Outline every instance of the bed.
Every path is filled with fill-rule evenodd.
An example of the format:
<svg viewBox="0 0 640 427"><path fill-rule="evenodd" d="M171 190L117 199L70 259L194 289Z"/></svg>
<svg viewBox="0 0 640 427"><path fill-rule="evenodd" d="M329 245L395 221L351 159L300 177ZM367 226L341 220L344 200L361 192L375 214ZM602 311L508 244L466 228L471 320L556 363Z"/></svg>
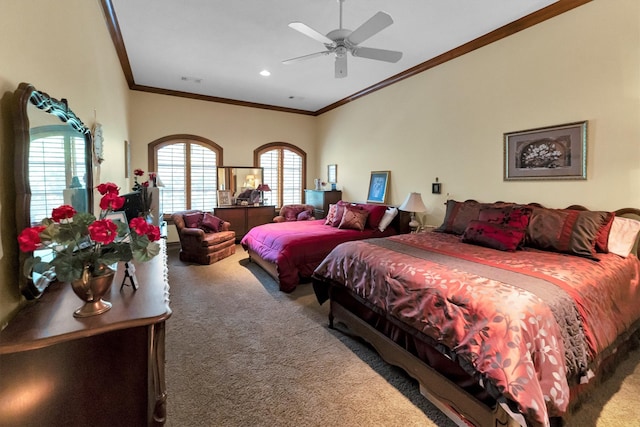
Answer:
<svg viewBox="0 0 640 427"><path fill-rule="evenodd" d="M259 265L278 282L280 291L291 293L299 283L309 280L314 270L334 247L343 242L378 237L384 237L408 232L409 215L390 206L341 202L330 206L327 218L307 221L290 221L265 224L253 228L241 239L241 244L248 253L251 261ZM381 228L380 224L386 223L385 215L391 218L387 226ZM348 217L353 221L344 221ZM391 216L394 211L396 216Z"/></svg>
<svg viewBox="0 0 640 427"><path fill-rule="evenodd" d="M626 209L614 213L587 211L577 205L566 209L546 209L538 205L489 204L449 201L443 225L436 231L341 243L326 257L313 274L314 290L320 303L330 300L329 325L369 341L387 362L401 367L418 380L422 394L460 425L492 426L513 425L543 426L562 425L608 372L638 339L640 324L639 262L635 253L640 222L622 217L640 218L640 210Z"/></svg>

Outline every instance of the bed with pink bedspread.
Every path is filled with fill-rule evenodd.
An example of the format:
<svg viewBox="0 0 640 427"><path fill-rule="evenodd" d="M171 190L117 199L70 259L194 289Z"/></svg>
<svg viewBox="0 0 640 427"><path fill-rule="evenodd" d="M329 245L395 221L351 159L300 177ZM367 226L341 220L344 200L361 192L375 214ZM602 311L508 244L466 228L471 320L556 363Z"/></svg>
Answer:
<svg viewBox="0 0 640 427"><path fill-rule="evenodd" d="M595 386L609 360L624 353L629 337L637 334L640 327L640 303L639 262L634 252L624 256L609 252L596 252L594 239L608 226L609 233L615 217L604 215L602 224L593 224L591 256L576 256L577 241L569 251L519 245L518 250L498 250L485 243L469 242L466 234L429 232L350 242L337 246L314 271L314 288L320 302L331 299L330 325L343 322L350 333L363 337L375 347L387 361L402 367L419 380L422 392L452 418L479 425L560 425L591 385ZM566 220L556 244L569 236ZM528 227L540 226L541 217L534 214ZM574 214L573 226L589 227Z"/></svg>
<svg viewBox="0 0 640 427"><path fill-rule="evenodd" d="M292 292L301 281L310 279L313 272L331 250L341 243L349 241L378 237L385 237L408 231L406 214L398 214L391 224L382 231L372 226L365 227L361 230L350 228L341 228L326 224L326 219L306 221L293 221L265 224L252 228L241 241L243 248L248 251L251 260L259 265L273 277L279 284L279 289L284 292ZM386 206L379 206L384 213Z"/></svg>

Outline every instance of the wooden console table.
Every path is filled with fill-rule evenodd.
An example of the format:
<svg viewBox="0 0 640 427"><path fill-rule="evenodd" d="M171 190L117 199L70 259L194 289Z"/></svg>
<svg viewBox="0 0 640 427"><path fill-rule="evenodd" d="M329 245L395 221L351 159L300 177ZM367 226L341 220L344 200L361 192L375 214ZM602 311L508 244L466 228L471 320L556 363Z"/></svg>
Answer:
<svg viewBox="0 0 640 427"><path fill-rule="evenodd" d="M167 274L166 243L161 239L161 253L149 262L136 264L136 276L140 287L134 292L130 285L120 289L124 274L123 263L120 264L109 294L104 298L114 305L107 313L87 318L73 318L73 310L83 304L67 283L53 283L40 299L34 301L20 311L0 334L0 426L154 426L164 426L166 415L165 361L165 322L171 315Z"/></svg>

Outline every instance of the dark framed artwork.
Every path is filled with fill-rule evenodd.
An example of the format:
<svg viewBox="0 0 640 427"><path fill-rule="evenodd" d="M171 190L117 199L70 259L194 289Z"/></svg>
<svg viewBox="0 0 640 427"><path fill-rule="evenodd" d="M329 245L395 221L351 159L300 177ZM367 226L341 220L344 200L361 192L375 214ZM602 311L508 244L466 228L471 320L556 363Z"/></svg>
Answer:
<svg viewBox="0 0 640 427"><path fill-rule="evenodd" d="M587 121L566 124L539 128L507 133L504 134L504 180L541 180L586 179L587 141Z"/></svg>
<svg viewBox="0 0 640 427"><path fill-rule="evenodd" d="M368 203L378 203L385 204L387 199L388 187L389 183L390 171L372 171L371 173L368 193L367 200Z"/></svg>

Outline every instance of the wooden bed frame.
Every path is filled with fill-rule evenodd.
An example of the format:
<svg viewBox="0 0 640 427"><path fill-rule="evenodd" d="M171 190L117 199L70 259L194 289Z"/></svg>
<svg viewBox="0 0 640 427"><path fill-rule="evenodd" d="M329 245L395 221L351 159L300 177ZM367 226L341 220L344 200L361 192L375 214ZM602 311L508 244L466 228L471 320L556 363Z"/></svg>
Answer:
<svg viewBox="0 0 640 427"><path fill-rule="evenodd" d="M279 284L279 278L276 264L264 259L258 254L250 248L247 250L250 260L261 267L266 272ZM399 231L399 234L405 234L411 232L409 225L410 220L411 220L409 212L399 211L390 226L396 227ZM312 277L301 277L300 279L301 283L305 281L309 281Z"/></svg>
<svg viewBox="0 0 640 427"><path fill-rule="evenodd" d="M479 400L439 372L376 329L344 305L334 300L331 290L329 291L330 301L329 327L340 331L348 335L362 339L370 344L379 354L384 361L392 365L400 367L418 382L421 394L425 397L459 426L464 427L474 426L483 427L506 426L513 427L520 426L509 411L499 404L490 406ZM640 219L640 209L626 208L615 211L617 216L629 217L635 219ZM636 322L630 331L622 347L632 339L636 339L640 333L640 322ZM627 344L627 351L614 352L608 365L616 365L613 359L620 360L626 356L628 349ZM583 206L573 205L567 209L587 210ZM637 239L632 252L637 255L638 241ZM593 379L593 385L597 387L597 380Z"/></svg>

